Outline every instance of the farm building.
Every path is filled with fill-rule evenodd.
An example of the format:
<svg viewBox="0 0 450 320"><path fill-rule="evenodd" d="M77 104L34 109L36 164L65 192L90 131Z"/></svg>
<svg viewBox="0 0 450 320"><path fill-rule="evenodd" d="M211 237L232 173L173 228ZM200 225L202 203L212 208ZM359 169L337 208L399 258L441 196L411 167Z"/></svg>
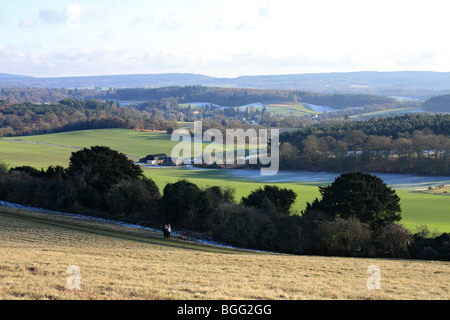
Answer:
<svg viewBox="0 0 450 320"><path fill-rule="evenodd" d="M150 154L152 155L148 155L145 157L140 159L139 161L140 163L153 164L159 164L164 160L160 159L168 156L165 154Z"/></svg>
<svg viewBox="0 0 450 320"><path fill-rule="evenodd" d="M169 157L165 156L167 157L161 157L157 160L162 162L159 163L162 165L169 165L167 166L173 165L177 166L181 164L182 164L183 160L181 158L177 158Z"/></svg>
<svg viewBox="0 0 450 320"><path fill-rule="evenodd" d="M150 154L152 155L148 155L145 157L140 159L139 162L142 163L154 165L163 165L167 166L174 165L178 165L182 164L182 159L180 158L174 158L170 157L165 154Z"/></svg>

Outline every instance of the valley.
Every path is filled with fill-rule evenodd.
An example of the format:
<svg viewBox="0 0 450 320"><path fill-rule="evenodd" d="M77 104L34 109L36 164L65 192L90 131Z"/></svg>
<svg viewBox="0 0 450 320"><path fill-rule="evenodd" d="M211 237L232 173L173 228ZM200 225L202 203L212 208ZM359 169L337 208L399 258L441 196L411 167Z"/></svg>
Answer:
<svg viewBox="0 0 450 320"><path fill-rule="evenodd" d="M70 155L79 148L89 147L95 145L103 145L119 151L129 156L131 160L136 161L141 157L155 153L165 153L170 155L171 149L178 143L170 140L170 135L163 133L142 132L120 129L98 129L23 137L5 138L0 142L0 157L8 167L28 165L40 169L46 169L49 165L68 167ZM161 167L149 168L143 167L145 175L154 180L162 192L167 183L173 183L181 179L186 179L195 183L202 187L217 185L234 188L236 201L247 195L253 190L266 184L276 185L292 189L298 194L298 198L294 204L293 209L299 214L305 207L307 202L311 202L319 196L318 187L330 183L339 174L335 173L318 172L314 173L289 171L281 171L273 177L264 177L259 175L259 170L223 169L198 169L187 167ZM444 194L439 195L419 193L414 193L413 190L422 187L435 186L443 184L450 184L450 178L443 176L395 175L379 174L387 184L395 189L401 197L403 212L402 224L412 230L422 225L427 225L432 230L443 232L450 230L450 217L447 212L450 205L450 197Z"/></svg>

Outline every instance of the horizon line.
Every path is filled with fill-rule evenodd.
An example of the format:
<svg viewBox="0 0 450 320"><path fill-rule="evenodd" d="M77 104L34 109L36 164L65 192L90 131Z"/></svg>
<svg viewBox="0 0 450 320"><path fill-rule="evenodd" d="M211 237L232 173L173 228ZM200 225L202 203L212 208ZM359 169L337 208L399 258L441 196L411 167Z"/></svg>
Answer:
<svg viewBox="0 0 450 320"><path fill-rule="evenodd" d="M164 75L190 75L207 77L217 79L235 79L245 77L257 77L280 76L312 75L339 74L373 73L422 73L450 73L450 71L417 70L403 70L389 71L367 70L361 70L359 71L345 71L323 72L290 73L270 74L246 74L235 76L226 77L207 75L207 74L187 72L168 72L146 73L131 73L109 74L85 75L54 76L38 76L21 74L9 73L0 73L0 75L14 76L19 77L23 77L35 79L44 79L67 78L78 78L101 77L137 76Z"/></svg>

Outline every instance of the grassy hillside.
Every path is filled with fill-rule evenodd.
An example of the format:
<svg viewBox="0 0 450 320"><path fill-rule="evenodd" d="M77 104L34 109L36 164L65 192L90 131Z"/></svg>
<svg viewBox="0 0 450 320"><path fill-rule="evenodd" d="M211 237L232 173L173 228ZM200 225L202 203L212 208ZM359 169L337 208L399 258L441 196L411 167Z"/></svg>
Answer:
<svg viewBox="0 0 450 320"><path fill-rule="evenodd" d="M171 141L171 135L166 133L145 131L145 132L123 129L98 129L94 130L85 130L39 135L35 135L6 138L0 141L0 160L10 161L16 165L16 163L29 163L35 153L39 153L39 149L43 148L43 151L49 155L38 164L32 165L34 166L42 164L42 167L47 167L46 163L51 164L55 164L66 165L66 155L69 155L77 149L99 145L106 146L125 154L136 161L140 158L150 154L164 153L170 156L173 148L180 142L175 141ZM204 143L203 146L209 145Z"/></svg>
<svg viewBox="0 0 450 320"><path fill-rule="evenodd" d="M382 259L367 259L297 256L254 252L214 247L171 239L163 241L161 233L93 221L87 221L64 216L14 209L0 208L0 299L318 299L449 299L450 265L444 262ZM380 290L371 290L367 288L368 273L367 268L374 265L381 269ZM66 273L69 266L78 266L80 271L80 289L69 289L66 282L71 275Z"/></svg>
<svg viewBox="0 0 450 320"><path fill-rule="evenodd" d="M57 146L22 142L16 142L10 141L6 140L0 140L0 160L9 166L20 166L24 165L31 166L38 168L46 168L50 165L59 165L64 167L68 166L70 157L72 152L77 151L77 149Z"/></svg>
<svg viewBox="0 0 450 320"><path fill-rule="evenodd" d="M316 114L319 114L321 112L316 112L310 109L309 109L302 104L269 104L271 105L266 105L266 110L271 113L279 115L288 116L290 116L289 115L298 117L305 116L312 116Z"/></svg>
<svg viewBox="0 0 450 320"><path fill-rule="evenodd" d="M99 129L97 130L88 130L74 131L51 134L28 136L16 138L26 141L40 142L45 143L75 147L88 147L96 145L103 145L108 146L125 154L137 156L143 156L154 153L165 153L169 155L172 149L177 143L170 141L171 136L167 134L148 132L140 132L131 130L119 129ZM4 141L15 140L15 138L5 138Z"/></svg>

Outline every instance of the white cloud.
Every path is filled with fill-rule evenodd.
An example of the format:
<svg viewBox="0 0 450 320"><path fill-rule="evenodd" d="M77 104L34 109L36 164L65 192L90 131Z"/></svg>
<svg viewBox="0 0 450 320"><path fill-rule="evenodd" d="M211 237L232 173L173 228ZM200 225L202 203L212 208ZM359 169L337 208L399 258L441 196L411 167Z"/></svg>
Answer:
<svg viewBox="0 0 450 320"><path fill-rule="evenodd" d="M5 45L0 44L0 53L2 53L2 54L6 53L8 49L7 48Z"/></svg>
<svg viewBox="0 0 450 320"><path fill-rule="evenodd" d="M102 7L91 8L87 9L78 3L73 3L59 11L54 8L44 8L40 10L39 15L42 22L56 25L60 24L64 24L71 29L80 27L82 23L90 23L100 21L105 17L106 13L104 8Z"/></svg>
<svg viewBox="0 0 450 320"><path fill-rule="evenodd" d="M24 19L19 22L18 26L24 28L36 28L38 25L38 21L35 19Z"/></svg>
<svg viewBox="0 0 450 320"><path fill-rule="evenodd" d="M267 19L270 17L270 8L269 10L270 3L268 2L260 9L258 14L260 18Z"/></svg>
<svg viewBox="0 0 450 320"><path fill-rule="evenodd" d="M150 22L153 22L153 17L149 15L145 16L139 16L135 18L131 21L130 21L128 25L131 26L135 26L137 27L142 26Z"/></svg>
<svg viewBox="0 0 450 320"><path fill-rule="evenodd" d="M73 3L68 7L65 10L64 14L66 23L68 28L77 28L81 25L81 21L84 13L84 9L81 5L77 3Z"/></svg>
<svg viewBox="0 0 450 320"><path fill-rule="evenodd" d="M52 8L43 8L45 9L41 9L39 13L39 16L42 21L46 23L55 24L59 23L61 20L61 15L56 9Z"/></svg>
<svg viewBox="0 0 450 320"><path fill-rule="evenodd" d="M164 1L134 0L130 2L107 0L68 0L64 2L44 0L25 7L14 1L15 13L6 7L0 8L0 20L2 31L2 59L11 59L11 65L37 74L93 74L171 72L191 72L222 76L233 76L247 74L322 72L332 71L425 69L450 72L450 47L444 39L445 32L450 29L450 22L443 7L444 1L430 0L427 4L414 0L366 0L318 1L292 0L176 0ZM34 41L40 42L42 47L30 46ZM11 70L6 60L1 65ZM5 55L6 49L16 54Z"/></svg>
<svg viewBox="0 0 450 320"><path fill-rule="evenodd" d="M162 18L158 25L159 28L167 30L173 30L180 29L186 23L185 18L182 12L176 11L177 12L173 12L166 16Z"/></svg>

